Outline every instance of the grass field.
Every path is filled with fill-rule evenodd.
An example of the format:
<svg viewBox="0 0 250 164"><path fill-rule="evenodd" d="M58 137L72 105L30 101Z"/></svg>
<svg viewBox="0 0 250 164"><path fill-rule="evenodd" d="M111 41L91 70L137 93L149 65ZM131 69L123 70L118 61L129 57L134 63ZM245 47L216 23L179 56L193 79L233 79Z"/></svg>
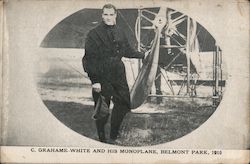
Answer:
<svg viewBox="0 0 250 164"><path fill-rule="evenodd" d="M128 113L124 119L120 132L120 137L117 141L117 144L125 146L142 146L159 144L174 140L183 136L189 133L197 128L210 117L216 108L212 106L212 99L190 98L183 99L179 98L164 98L162 104L157 104L155 99L151 97L151 100L140 107ZM52 83L44 85L39 84L38 90L42 98L44 103L58 120L71 129L82 135L98 141L94 120L90 119L93 113L93 102L91 96L91 89L90 85L77 86L71 87L60 85L56 87ZM110 122L106 126L106 136L109 137Z"/></svg>
<svg viewBox="0 0 250 164"><path fill-rule="evenodd" d="M86 76L82 69L81 60L80 50L68 50L50 49L48 54L45 50L38 66L37 75L37 89L41 96L42 100L49 110L57 119L69 128L82 135L90 138L98 141L98 138L94 120L90 119L93 113L93 105L94 105L91 94L91 87L89 79ZM155 96L147 102L140 107L128 113L124 119L120 132L120 137L117 141L117 145L130 146L140 146L153 145L168 142L182 137L196 129L210 117L216 109L216 106L213 106L212 98L175 98L165 97L162 104L156 104ZM197 94L200 96L212 96L212 90L211 86L200 85L197 89ZM127 74L128 81L130 88L133 83L132 76L131 74ZM106 136L109 137L109 132L110 122L106 126ZM166 85L163 81L163 91L168 92ZM174 84L174 89L180 88L180 85ZM126 67L129 72L130 65Z"/></svg>

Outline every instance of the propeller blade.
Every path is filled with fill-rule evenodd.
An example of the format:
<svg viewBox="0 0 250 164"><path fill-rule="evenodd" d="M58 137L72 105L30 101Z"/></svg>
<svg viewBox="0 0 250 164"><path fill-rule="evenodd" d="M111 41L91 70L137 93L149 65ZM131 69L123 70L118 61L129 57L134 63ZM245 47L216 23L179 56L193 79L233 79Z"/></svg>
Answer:
<svg viewBox="0 0 250 164"><path fill-rule="evenodd" d="M148 57L148 62L143 65L131 90L130 96L131 100L131 109L134 109L138 107L142 104L143 104L146 99L148 96L151 90L151 88L155 79L157 70L159 57L160 39L160 34L159 29L155 36L153 44L152 49Z"/></svg>
<svg viewBox="0 0 250 164"><path fill-rule="evenodd" d="M131 102L131 109L134 109L140 106L145 101L149 94L151 90L154 80L155 80L158 66L159 55L160 45L160 35L163 28L166 24L166 13L167 9L162 7L163 8L160 8L159 12L155 18L152 22L156 29L155 33L156 32L151 51L147 59L146 63L144 63L131 90L130 96Z"/></svg>

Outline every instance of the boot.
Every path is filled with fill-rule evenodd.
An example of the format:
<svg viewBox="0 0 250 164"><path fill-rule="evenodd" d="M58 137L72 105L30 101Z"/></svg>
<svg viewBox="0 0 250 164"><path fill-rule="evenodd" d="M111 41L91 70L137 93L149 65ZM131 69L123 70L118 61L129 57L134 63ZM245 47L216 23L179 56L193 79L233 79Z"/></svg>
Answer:
<svg viewBox="0 0 250 164"><path fill-rule="evenodd" d="M96 120L96 124L97 132L99 139L101 142L106 142L105 131L105 126L108 120L108 116L99 120Z"/></svg>

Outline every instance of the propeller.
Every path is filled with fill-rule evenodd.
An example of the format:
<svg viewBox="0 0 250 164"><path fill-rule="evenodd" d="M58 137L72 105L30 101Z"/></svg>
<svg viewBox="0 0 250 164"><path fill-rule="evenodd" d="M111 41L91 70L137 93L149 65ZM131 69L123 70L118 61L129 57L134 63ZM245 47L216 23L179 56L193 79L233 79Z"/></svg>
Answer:
<svg viewBox="0 0 250 164"><path fill-rule="evenodd" d="M151 51L148 56L147 59L146 63L144 63L138 75L132 88L130 93L131 103L131 109L134 109L138 107L142 104L143 104L146 99L148 96L151 90L151 88L155 79L157 71L159 56L160 42L160 38L161 32L163 28L166 24L166 8L161 8L159 12L156 16L154 20L152 22L156 34L152 44Z"/></svg>

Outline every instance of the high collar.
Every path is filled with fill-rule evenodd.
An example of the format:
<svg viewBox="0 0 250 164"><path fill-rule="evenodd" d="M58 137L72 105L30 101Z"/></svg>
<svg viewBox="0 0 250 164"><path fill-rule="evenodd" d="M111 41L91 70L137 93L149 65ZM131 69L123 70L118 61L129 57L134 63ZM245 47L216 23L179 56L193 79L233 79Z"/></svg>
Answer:
<svg viewBox="0 0 250 164"><path fill-rule="evenodd" d="M116 27L116 23L115 25L109 25L105 24L102 20L102 23L101 23L104 28L107 29L114 29Z"/></svg>

